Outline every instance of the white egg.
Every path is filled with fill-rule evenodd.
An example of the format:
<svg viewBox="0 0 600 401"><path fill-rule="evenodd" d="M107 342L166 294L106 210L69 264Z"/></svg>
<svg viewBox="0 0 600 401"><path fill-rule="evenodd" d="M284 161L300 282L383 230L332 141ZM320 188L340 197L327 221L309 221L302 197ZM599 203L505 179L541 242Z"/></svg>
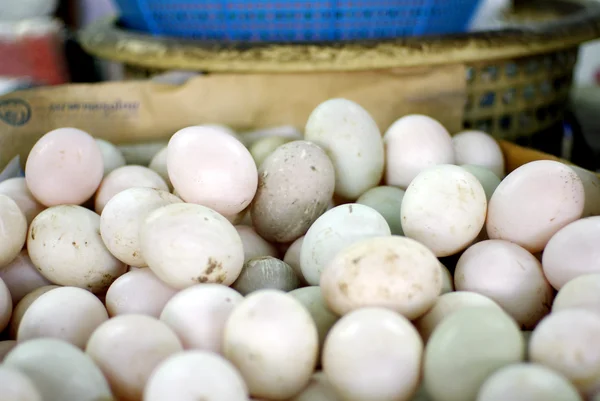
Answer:
<svg viewBox="0 0 600 401"><path fill-rule="evenodd" d="M320 285L327 304L336 314L343 315L353 310L365 307L386 307L412 320L424 314L433 304L441 292L442 276L439 262L433 253L423 245L409 238L397 236L389 236L366 239L343 248L326 267L321 276Z"/></svg>
<svg viewBox="0 0 600 401"><path fill-rule="evenodd" d="M435 329L426 346L424 362L424 382L426 390L434 401L456 401L475 400L481 386L489 376L502 367L523 361L524 355L524 340L516 323L507 314L492 307L468 307L459 310L444 319Z"/></svg>
<svg viewBox="0 0 600 401"><path fill-rule="evenodd" d="M386 186L378 186L367 191L359 197L356 203L369 206L378 211L386 220L393 235L403 235L400 216L400 210L405 191L396 187Z"/></svg>
<svg viewBox="0 0 600 401"><path fill-rule="evenodd" d="M115 396L121 401L135 401L141 399L148 379L155 368L170 356L182 351L181 343L173 331L164 323L154 318L148 316L131 314L114 317L100 325L94 332L87 343L86 352L101 370L110 384Z"/></svg>
<svg viewBox="0 0 600 401"><path fill-rule="evenodd" d="M524 249L516 244L501 240L487 240L476 244L467 249L461 256L457 263L454 275L456 289L460 291L469 291L479 293L490 298L499 304L508 314L512 316L523 329L531 329L536 326L539 321L550 312L554 293L552 288L544 276L541 265L537 259Z"/></svg>
<svg viewBox="0 0 600 401"><path fill-rule="evenodd" d="M201 126L184 128L173 135L169 141L167 159L167 166L170 180L180 197L187 202L198 204L211 208L225 215L233 215L245 209L253 199L257 189L258 177L256 166L249 152L240 141L219 129Z"/></svg>
<svg viewBox="0 0 600 401"><path fill-rule="evenodd" d="M600 216L595 216L576 221L567 225L554 234L548 242L542 256L542 263L545 276L555 289L560 290L565 284L579 276L587 274L600 273L600 249L596 243L600 233Z"/></svg>
<svg viewBox="0 0 600 401"><path fill-rule="evenodd" d="M409 401L416 392L419 384L423 351L423 343L416 330L407 319L389 310L377 308L365 308L353 312L341 318L331 330L325 342L323 353L323 370L327 378L341 399L349 401L384 401L388 400Z"/></svg>
<svg viewBox="0 0 600 401"><path fill-rule="evenodd" d="M318 333L310 314L303 305L292 296L276 290L262 290L249 295L234 309L226 323L223 343L224 355L238 368L245 380L252 396L269 399L273 401L286 400L298 394L308 383L317 363L318 345Z"/></svg>
<svg viewBox="0 0 600 401"><path fill-rule="evenodd" d="M384 136L386 152L386 175L385 180L387 185L396 186L402 188L407 188L414 178L422 171L432 166L440 164L453 164L455 160L452 140L447 130L437 121L429 117L421 115L409 115L399 119L390 126Z"/></svg>
<svg viewBox="0 0 600 401"><path fill-rule="evenodd" d="M508 400L515 401L584 401L577 390L566 378L554 371L538 364L529 364L519 363L502 368L489 377L482 386L478 394L477 401L504 401Z"/></svg>
<svg viewBox="0 0 600 401"><path fill-rule="evenodd" d="M585 194L585 205L582 217L596 216L600 215L600 177L593 173L580 167L571 165L570 167L578 176L582 182Z"/></svg>
<svg viewBox="0 0 600 401"><path fill-rule="evenodd" d="M195 349L221 353L222 349L223 335L225 324L232 310L243 300L243 296L231 288L217 284L198 284L179 292L167 302L160 316L160 320L167 324L179 337L185 349Z"/></svg>
<svg viewBox="0 0 600 401"><path fill-rule="evenodd" d="M35 386L34 382L23 373L16 369L0 365L0 384L1 394L0 396L3 401L42 401L42 396Z"/></svg>
<svg viewBox="0 0 600 401"><path fill-rule="evenodd" d="M38 288L27 294L14 308L11 319L9 328L9 332L10 338L16 339L19 327L22 319L24 315L27 310L31 305L37 299L42 295L51 290L60 287L55 285L49 285Z"/></svg>
<svg viewBox="0 0 600 401"><path fill-rule="evenodd" d="M271 256L272 257L278 257L278 252L274 245L273 245L264 239L251 227L243 225L237 225L235 227L243 243L244 251L244 263L252 259L259 257Z"/></svg>
<svg viewBox="0 0 600 401"><path fill-rule="evenodd" d="M106 290L114 280L126 272L126 265L114 257L106 248L102 240L100 232L100 216L93 212L80 206L63 205L51 207L40 213L34 220L29 229L27 248L31 260L43 276L55 284L79 287L98 292Z"/></svg>
<svg viewBox="0 0 600 401"><path fill-rule="evenodd" d="M543 250L550 239L559 229L580 218L583 212L585 200L584 188L581 181L575 172L567 166L559 162L547 160L540 160L525 164L510 173L497 188L489 202L486 228L490 239L501 239L513 242L533 253Z"/></svg>
<svg viewBox="0 0 600 401"><path fill-rule="evenodd" d="M453 136L452 139L455 155L455 162L459 165L474 165L484 167L492 171L500 179L505 176L504 156L500 147L496 140L490 135L484 132L478 131L463 131Z"/></svg>
<svg viewBox="0 0 600 401"><path fill-rule="evenodd" d="M13 261L19 254L25 243L27 235L27 221L25 216L15 201L5 195L0 194L0 227L2 228L0 231L0 268L3 268Z"/></svg>
<svg viewBox="0 0 600 401"><path fill-rule="evenodd" d="M168 174L167 163L168 146L165 146L153 157L148 166L152 170L159 174L167 184L171 192L173 187Z"/></svg>
<svg viewBox="0 0 600 401"><path fill-rule="evenodd" d="M41 295L29 306L21 319L17 335L17 341L22 342L37 338L55 338L72 344L83 349L92 333L98 326L108 320L108 314L102 302L90 292L76 287L63 287L53 289Z"/></svg>
<svg viewBox="0 0 600 401"><path fill-rule="evenodd" d="M339 251L363 239L391 235L390 229L384 217L371 207L358 204L349 204L336 207L326 212L315 221L306 234L300 252L300 260L303 277L311 285L319 285L321 274L329 263Z"/></svg>
<svg viewBox="0 0 600 401"><path fill-rule="evenodd" d="M176 203L157 209L148 216L140 230L140 241L142 253L148 265L161 280L176 289L183 289L199 283L214 283L230 285L237 279L243 266L244 256L243 244L234 226L224 217L209 208L195 204Z"/></svg>
<svg viewBox="0 0 600 401"><path fill-rule="evenodd" d="M152 170L146 167L134 165L129 165L115 169L102 180L95 197L95 211L99 214L101 214L106 205L114 196L127 189L138 187L144 187L162 190L169 193L169 187L159 174Z"/></svg>
<svg viewBox="0 0 600 401"><path fill-rule="evenodd" d="M37 288L52 284L45 277L41 275L29 257L26 250L23 250L12 262L0 270L0 277L6 285L10 293L12 300L14 306L26 295Z"/></svg>
<svg viewBox="0 0 600 401"><path fill-rule="evenodd" d="M248 401L248 389L240 374L232 364L222 357L209 352L197 351L188 351L171 356L159 365L150 377L144 391L144 401L163 401L167 400L188 401L208 400L215 401Z"/></svg>
<svg viewBox="0 0 600 401"><path fill-rule="evenodd" d="M8 325L11 319L13 311L13 304L10 293L8 288L2 279L0 279L0 332L2 332Z"/></svg>
<svg viewBox="0 0 600 401"><path fill-rule="evenodd" d="M484 189L475 176L460 167L451 165L438 165L426 169L419 173L406 190L401 207L401 216L404 235L422 243L434 252L436 256L440 257L453 255L466 248L480 233L485 223L487 202Z"/></svg>
<svg viewBox="0 0 600 401"><path fill-rule="evenodd" d="M32 148L27 158L25 169L25 175L28 188L37 200L45 206L53 206L65 204L81 204L90 199L98 187L102 179L104 170L102 154L98 145L92 136L85 132L74 128L60 128L49 132L41 137Z"/></svg>
<svg viewBox="0 0 600 401"><path fill-rule="evenodd" d="M434 305L423 315L413 323L423 338L426 343L437 326L447 317L458 310L468 307L477 307L479 306L496 308L499 312L503 309L491 299L486 296L477 293L465 291L458 291L440 295L435 301Z"/></svg>
<svg viewBox="0 0 600 401"><path fill-rule="evenodd" d="M289 265L294 271L298 277L301 284L307 283L305 279L302 272L300 260L301 249L304 241L305 236L302 236L293 242L286 251L283 261Z"/></svg>
<svg viewBox="0 0 600 401"><path fill-rule="evenodd" d="M330 157L335 169L335 194L349 200L355 200L367 190L378 185L383 174L384 166L384 148L381 133L376 123L366 110L359 105L349 100L339 98L325 101L315 108L309 117L306 125L304 137L308 141L314 142L323 148Z"/></svg>
<svg viewBox="0 0 600 401"><path fill-rule="evenodd" d="M126 314L142 314L158 318L168 302L178 291L170 287L165 283L158 279L151 269L144 268L127 272L112 283L107 292L105 298L106 307L110 316Z"/></svg>
<svg viewBox="0 0 600 401"><path fill-rule="evenodd" d="M552 311L554 312L566 309L586 309L600 314L600 273L582 275L575 278L566 283L558 292L552 305Z"/></svg>
<svg viewBox="0 0 600 401"><path fill-rule="evenodd" d="M339 317L329 309L323 297L321 288L318 286L307 286L309 287L299 288L288 293L291 295L303 304L310 313L317 328L319 337L319 348L321 351L326 337L333 325L338 321Z"/></svg>
<svg viewBox="0 0 600 401"><path fill-rule="evenodd" d="M543 365L565 376L569 381L575 385L584 396L590 397L600 391L600 345L597 340L600 336L600 315L584 309L567 309L552 313L540 322L531 335L529 349L530 361Z"/></svg>
<svg viewBox="0 0 600 401"><path fill-rule="evenodd" d="M126 165L125 158L120 150L116 146L109 142L99 138L95 138L96 142L101 152L103 161L104 169L104 176L105 176L114 170L118 168Z"/></svg>
<svg viewBox="0 0 600 401"><path fill-rule="evenodd" d="M28 224L43 210L45 209L45 206L38 202L33 196L27 186L26 179L23 177L15 177L0 182L0 193L9 197L17 204L25 216Z"/></svg>
<svg viewBox="0 0 600 401"><path fill-rule="evenodd" d="M103 209L100 220L100 230L103 241L109 251L117 258L130 266L143 267L147 266L141 250L140 239L140 228L148 215L158 208L175 203L184 203L181 199L164 190L142 187L134 187L122 191L109 200Z"/></svg>
<svg viewBox="0 0 600 401"><path fill-rule="evenodd" d="M76 401L88 401L109 400L113 399L111 391L107 382L102 373L89 357L84 354L80 349L66 342L51 338L41 338L20 343L5 357L4 366L16 369L25 374L33 383L45 400Z"/></svg>

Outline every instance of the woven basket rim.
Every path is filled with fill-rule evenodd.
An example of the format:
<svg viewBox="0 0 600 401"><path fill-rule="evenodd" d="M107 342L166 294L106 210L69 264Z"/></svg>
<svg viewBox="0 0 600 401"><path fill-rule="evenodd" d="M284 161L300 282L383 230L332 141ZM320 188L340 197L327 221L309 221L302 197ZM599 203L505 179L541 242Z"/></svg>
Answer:
<svg viewBox="0 0 600 401"><path fill-rule="evenodd" d="M578 11L557 19L541 23L512 24L509 29L439 37L415 38L345 43L296 44L230 44L159 37L124 30L118 27L116 17L100 20L81 31L78 36L82 47L92 55L144 68L163 70L183 70L213 72L269 73L282 72L352 71L396 68L401 67L424 67L444 64L481 62L499 59L507 59L552 52L574 47L588 41L600 38L600 2L593 0L546 0L541 3L546 5L578 7Z"/></svg>

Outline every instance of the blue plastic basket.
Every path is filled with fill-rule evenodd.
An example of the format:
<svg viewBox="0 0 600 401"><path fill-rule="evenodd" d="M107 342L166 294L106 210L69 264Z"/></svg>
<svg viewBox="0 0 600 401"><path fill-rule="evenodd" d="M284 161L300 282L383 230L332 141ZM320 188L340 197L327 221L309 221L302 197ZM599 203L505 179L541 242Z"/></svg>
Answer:
<svg viewBox="0 0 600 401"><path fill-rule="evenodd" d="M466 30L480 0L304 0L116 0L121 16L120 24L126 28L157 35L223 42L316 42L385 39L413 36L460 33Z"/></svg>

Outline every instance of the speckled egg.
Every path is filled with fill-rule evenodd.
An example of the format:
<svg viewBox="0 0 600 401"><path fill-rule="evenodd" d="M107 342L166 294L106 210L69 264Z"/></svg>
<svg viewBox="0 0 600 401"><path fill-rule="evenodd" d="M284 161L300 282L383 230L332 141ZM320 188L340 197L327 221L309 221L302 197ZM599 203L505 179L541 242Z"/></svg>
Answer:
<svg viewBox="0 0 600 401"><path fill-rule="evenodd" d="M102 240L100 232L100 216L93 212L80 206L70 206L65 205L51 207L40 213L31 224L27 238L27 247L29 256L42 275L55 284L73 286L99 292L106 290L115 279L126 272L126 265L114 257L106 248Z"/></svg>
<svg viewBox="0 0 600 401"><path fill-rule="evenodd" d="M334 168L328 156L318 145L305 141L295 141L281 146L265 159L259 169L259 183L257 192L251 207L251 214L253 226L259 235L269 241L282 243L291 242L305 234L314 221L324 213L333 195L335 184L335 175Z"/></svg>

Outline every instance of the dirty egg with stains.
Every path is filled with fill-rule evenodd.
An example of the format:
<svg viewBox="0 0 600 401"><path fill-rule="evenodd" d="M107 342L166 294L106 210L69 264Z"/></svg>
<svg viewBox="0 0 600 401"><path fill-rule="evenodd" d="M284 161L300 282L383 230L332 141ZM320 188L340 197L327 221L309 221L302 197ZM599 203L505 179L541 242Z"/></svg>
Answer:
<svg viewBox="0 0 600 401"><path fill-rule="evenodd" d="M259 183L257 192L252 204L251 213L253 226L259 235L269 241L283 243L291 242L304 235L315 220L325 212L333 195L335 184L335 175L334 166L325 152L318 146L307 141L295 141L280 146L266 158L259 168Z"/></svg>
<svg viewBox="0 0 600 401"><path fill-rule="evenodd" d="M146 262L159 278L172 287L178 289L183 289L199 283L214 283L230 285L236 280L240 273L244 262L244 253L243 244L234 226L224 217L215 211L200 205L188 203L174 203L157 209L148 215L140 230L140 240L141 250Z"/></svg>
<svg viewBox="0 0 600 401"><path fill-rule="evenodd" d="M424 314L433 304L442 290L442 272L439 262L433 253L423 245L409 238L397 236L388 236L365 239L341 250L327 265L321 276L320 284L325 301L333 312L343 315L353 310L366 307L383 307L391 309L412 320Z"/></svg>
<svg viewBox="0 0 600 401"><path fill-rule="evenodd" d="M63 205L51 207L43 211L35 218L30 226L27 238L27 249L32 262L37 268L41 274L54 284L79 287L95 292L100 292L107 289L113 281L126 272L126 265L113 256L104 245L100 232L100 216L93 212L80 206Z"/></svg>

